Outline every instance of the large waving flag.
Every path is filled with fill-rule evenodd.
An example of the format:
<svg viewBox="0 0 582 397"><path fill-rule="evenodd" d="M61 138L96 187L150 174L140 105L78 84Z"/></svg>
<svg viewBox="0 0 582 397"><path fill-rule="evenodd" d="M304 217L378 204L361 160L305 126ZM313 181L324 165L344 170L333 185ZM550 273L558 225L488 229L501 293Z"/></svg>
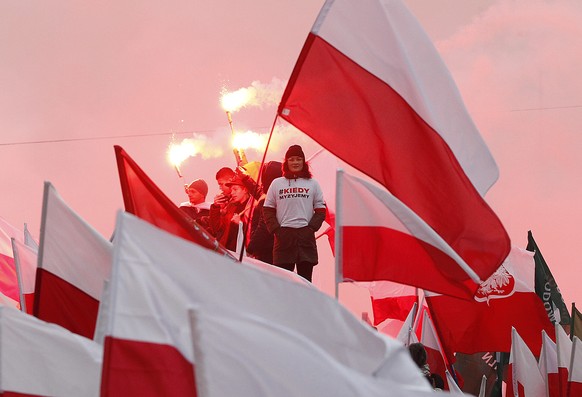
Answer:
<svg viewBox="0 0 582 397"><path fill-rule="evenodd" d="M488 351L509 352L511 345L511 328L515 327L534 354L539 355L541 344L541 331L545 330L552 339L555 333L539 297L535 294L533 253L514 247L504 263L487 281L482 284L472 301L426 292L426 300L447 357L452 357L452 352L457 352L469 354Z"/></svg>
<svg viewBox="0 0 582 397"><path fill-rule="evenodd" d="M338 281L349 280L361 281L388 280L419 287L428 290L467 299L471 299L478 286L479 277L467 263L425 222L386 189L359 178L338 170L337 177L336 220L339 245L336 254Z"/></svg>
<svg viewBox="0 0 582 397"><path fill-rule="evenodd" d="M337 361L361 373L370 374L388 367L393 363L385 363L393 346L370 327L356 318L335 300L310 286L292 281L236 261L165 232L127 213L120 213L117 223L113 271L109 289L110 302L106 307L110 315L107 321L102 389L105 396L148 395L192 395L194 391L194 356L188 328L187 309L194 304L209 310L243 312L259 316L270 322L292 329L319 346ZM395 378L407 379L406 371L399 374L399 368L394 368L388 374Z"/></svg>
<svg viewBox="0 0 582 397"><path fill-rule="evenodd" d="M62 397L99 396L100 377L102 358L102 348L96 343L56 325L47 323L11 308L0 306L0 396L57 396Z"/></svg>
<svg viewBox="0 0 582 397"><path fill-rule="evenodd" d="M45 182L44 189L43 205L37 275L35 287L34 315L42 320L58 324L78 334L89 338L93 338L104 281L110 277L112 258L112 244L87 223L65 203L50 182Z"/></svg>
<svg viewBox="0 0 582 397"><path fill-rule="evenodd" d="M509 362L509 371L511 371L511 381L507 385L507 395L523 396L528 397L546 397L546 385L537 365L536 359L516 330L513 327L511 334L512 341Z"/></svg>
<svg viewBox="0 0 582 397"><path fill-rule="evenodd" d="M280 116L307 134L339 158L381 183L429 225L485 280L500 266L510 249L509 237L500 221L481 196L497 179L498 171L494 160L466 110L459 93L448 71L430 40L412 15L399 0L327 0L310 32L282 98L278 111Z"/></svg>
<svg viewBox="0 0 582 397"><path fill-rule="evenodd" d="M410 377L416 377L416 383L411 385L362 373L340 363L311 339L297 331L248 313L211 313L207 310L193 310L191 314L193 343L196 359L195 369L199 395L207 397L240 396L267 397L273 396L282 397L327 396L341 397L356 396L376 397L391 395L406 397L431 397L433 392L412 361L408 352L403 346L395 347L392 360L410 371Z"/></svg>
<svg viewBox="0 0 582 397"><path fill-rule="evenodd" d="M168 232L212 250L219 252L224 255L233 256L226 249L219 244L217 240L201 227L174 204L136 163L120 146L114 146L124 203L126 211Z"/></svg>

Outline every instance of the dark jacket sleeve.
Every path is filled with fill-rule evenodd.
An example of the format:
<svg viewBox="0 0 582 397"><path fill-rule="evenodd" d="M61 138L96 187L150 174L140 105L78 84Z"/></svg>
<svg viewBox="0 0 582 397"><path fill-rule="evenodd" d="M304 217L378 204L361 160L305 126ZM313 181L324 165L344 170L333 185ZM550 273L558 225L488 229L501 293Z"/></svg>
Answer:
<svg viewBox="0 0 582 397"><path fill-rule="evenodd" d="M325 219L326 213L326 209L324 208L318 208L316 209L315 209L314 213L308 225L313 231L315 231L319 230L322 225L322 224Z"/></svg>
<svg viewBox="0 0 582 397"><path fill-rule="evenodd" d="M263 207L263 215L267 228L270 233L274 233L279 227L280 229L280 225L278 222L276 215L276 209L274 208L267 207Z"/></svg>

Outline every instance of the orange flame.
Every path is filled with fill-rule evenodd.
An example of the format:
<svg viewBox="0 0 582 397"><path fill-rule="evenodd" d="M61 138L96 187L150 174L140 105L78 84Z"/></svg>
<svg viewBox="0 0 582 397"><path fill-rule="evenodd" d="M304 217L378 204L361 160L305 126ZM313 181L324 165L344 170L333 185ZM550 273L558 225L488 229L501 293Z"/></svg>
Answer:
<svg viewBox="0 0 582 397"><path fill-rule="evenodd" d="M233 135L231 143L233 148L240 149L246 149L251 148L257 150L264 150L268 139L268 134L261 134L251 131L244 132L237 132Z"/></svg>
<svg viewBox="0 0 582 397"><path fill-rule="evenodd" d="M227 112L235 112L246 106L251 100L255 96L254 89L250 88L242 88L236 91L230 92L224 90L220 100L222 108Z"/></svg>

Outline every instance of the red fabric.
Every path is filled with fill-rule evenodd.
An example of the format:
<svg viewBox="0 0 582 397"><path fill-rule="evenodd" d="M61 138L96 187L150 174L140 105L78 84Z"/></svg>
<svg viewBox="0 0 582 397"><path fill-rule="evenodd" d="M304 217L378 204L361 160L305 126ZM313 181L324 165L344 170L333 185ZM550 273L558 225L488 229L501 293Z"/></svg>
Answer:
<svg viewBox="0 0 582 397"><path fill-rule="evenodd" d="M176 206L129 156L120 146L115 146L115 150L122 192L126 211L168 232L212 250L228 255L228 251L219 245L213 237Z"/></svg>
<svg viewBox="0 0 582 397"><path fill-rule="evenodd" d="M450 257L434 247L410 235L391 229L375 227L353 226L343 226L343 278L360 281L388 280L425 289L432 291L466 298L472 296L479 286L466 277L468 277ZM463 282L455 282L455 280L466 280Z"/></svg>
<svg viewBox="0 0 582 397"><path fill-rule="evenodd" d="M582 396L582 383L574 382L568 382L568 392L567 396L570 397L577 397Z"/></svg>
<svg viewBox="0 0 582 397"><path fill-rule="evenodd" d="M34 316L44 321L57 324L79 335L92 339L94 334L96 324L99 305L99 301L89 295L66 281L42 268L37 268L36 293L33 312Z"/></svg>
<svg viewBox="0 0 582 397"><path fill-rule="evenodd" d="M105 338L101 393L101 397L114 396L124 397L129 396L151 397L166 396L197 396L193 365L183 357L177 349L171 346L145 342L116 339L109 336Z"/></svg>
<svg viewBox="0 0 582 397"><path fill-rule="evenodd" d="M539 356L541 345L541 331L545 330L552 338L554 334L554 329L547 316L543 304L537 295L530 293L515 292L512 296L504 299L492 299L488 302L473 302L442 295L425 298L433 315L432 318L448 358L455 352L470 354L487 351L509 352L511 345L511 326L515 327L534 355Z"/></svg>
<svg viewBox="0 0 582 397"><path fill-rule="evenodd" d="M33 314L34 304L34 293L30 293L28 294L24 294L24 299L26 307L26 311L27 313L32 315Z"/></svg>
<svg viewBox="0 0 582 397"><path fill-rule="evenodd" d="M387 319L395 319L405 321L412 307L417 300L417 296L400 296L398 297L387 297L378 299L372 298L372 305L374 320L374 326L376 326Z"/></svg>
<svg viewBox="0 0 582 397"><path fill-rule="evenodd" d="M14 260L12 257L0 253L0 292L12 299L18 302L20 301L19 291L17 278Z"/></svg>
<svg viewBox="0 0 582 397"><path fill-rule="evenodd" d="M509 238L499 219L475 189L442 137L414 112L407 102L387 84L365 70L317 36L310 33L282 99L279 109L280 116L297 127L335 155L379 182L421 217L485 280L500 266L510 249ZM357 136L358 148L353 147Z"/></svg>
<svg viewBox="0 0 582 397"><path fill-rule="evenodd" d="M549 397L561 397L560 384L559 374L557 373L548 373L547 376L547 383L548 387Z"/></svg>
<svg viewBox="0 0 582 397"><path fill-rule="evenodd" d="M568 368L560 367L558 367L558 381L560 396L562 397L566 397L567 393L569 372Z"/></svg>

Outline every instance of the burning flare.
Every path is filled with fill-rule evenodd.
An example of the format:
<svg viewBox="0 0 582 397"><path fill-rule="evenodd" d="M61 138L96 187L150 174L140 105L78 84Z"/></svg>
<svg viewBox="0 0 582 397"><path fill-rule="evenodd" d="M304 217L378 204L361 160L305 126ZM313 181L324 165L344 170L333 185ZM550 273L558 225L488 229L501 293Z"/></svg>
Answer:
<svg viewBox="0 0 582 397"><path fill-rule="evenodd" d="M268 134L261 134L251 131L244 132L236 132L232 137L232 147L238 149L247 149L251 148L256 150L261 151L265 149L268 138Z"/></svg>
<svg viewBox="0 0 582 397"><path fill-rule="evenodd" d="M225 90L222 95L220 100L222 108L228 113L231 112L235 112L246 106L251 100L255 95L252 89L246 88L242 88L238 90L233 92L228 92Z"/></svg>
<svg viewBox="0 0 582 397"><path fill-rule="evenodd" d="M178 143L172 142L169 146L167 152L167 158L170 164L175 168L181 178L179 167L188 157L194 157L200 154L204 159L218 157L222 156L223 152L221 148L209 142L206 136L197 134L194 134L194 138L187 138Z"/></svg>

